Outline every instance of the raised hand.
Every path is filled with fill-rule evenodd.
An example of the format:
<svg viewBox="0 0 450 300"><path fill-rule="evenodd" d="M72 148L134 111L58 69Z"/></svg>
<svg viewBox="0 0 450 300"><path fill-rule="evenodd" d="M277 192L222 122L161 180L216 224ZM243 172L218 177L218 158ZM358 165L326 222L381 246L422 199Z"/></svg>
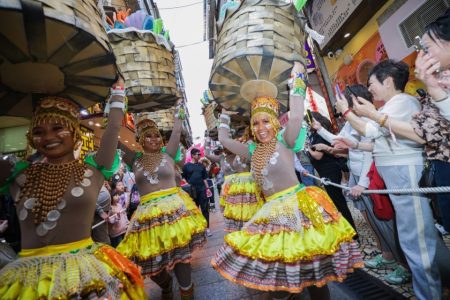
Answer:
<svg viewBox="0 0 450 300"><path fill-rule="evenodd" d="M361 97L354 98L353 96L353 108L356 113L360 116L370 117L373 113L377 111L374 105L369 101Z"/></svg>
<svg viewBox="0 0 450 300"><path fill-rule="evenodd" d="M337 112L341 113L342 114L349 109L348 103L345 97L339 94L337 94L336 97L336 104L335 104Z"/></svg>

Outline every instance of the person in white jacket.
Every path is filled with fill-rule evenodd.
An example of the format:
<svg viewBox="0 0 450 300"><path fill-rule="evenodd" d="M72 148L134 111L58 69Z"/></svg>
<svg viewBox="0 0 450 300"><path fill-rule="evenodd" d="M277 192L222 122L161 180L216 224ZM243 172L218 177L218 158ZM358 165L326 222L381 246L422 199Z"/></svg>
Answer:
<svg viewBox="0 0 450 300"><path fill-rule="evenodd" d="M421 105L417 99L403 92L409 77L409 68L407 64L390 60L386 60L377 64L369 74L369 90L376 99L385 101L385 105L378 110L384 114L377 122L366 122L359 117L349 109L347 102L341 98L337 101L336 108L343 114L353 127L366 137L374 139L373 152L375 164L388 189L401 188L416 188L424 166L423 146L416 142L393 135L384 125L388 115L398 120L409 122L414 114L418 113L421 109ZM409 194L389 194L396 213L396 220L397 230L401 246L412 272L414 291L418 299L441 299L441 281L436 256L439 243L429 200L424 194L413 193ZM400 277L407 276L407 271L400 265L395 271ZM358 101L354 96L352 101ZM364 148L366 145L357 145Z"/></svg>
<svg viewBox="0 0 450 300"><path fill-rule="evenodd" d="M377 238L378 248L383 252L372 259L365 262L366 267L376 269L387 266L395 267L397 262L406 267L406 260L400 247L398 238L395 233L395 227L394 220L381 220L374 214L373 207L373 203L370 197L361 193L369 187L369 179L367 175L373 161L371 151L363 151L357 148L348 150L348 166L350 171L349 186L351 189L350 194L353 198L355 207L361 212ZM315 119L311 125L322 137L330 143L333 143L336 138L341 137L345 138L357 144L362 143L372 143L371 139L360 135L358 131L353 128L350 122L346 122L337 136L323 128ZM358 96L363 97L372 103L373 96L364 85L354 85L349 88ZM396 278L395 271L385 276L385 280L393 284L401 284L409 278L404 277ZM350 89L344 90L344 98L352 108ZM321 145L315 144L316 148L321 148ZM370 119L364 118L367 122Z"/></svg>

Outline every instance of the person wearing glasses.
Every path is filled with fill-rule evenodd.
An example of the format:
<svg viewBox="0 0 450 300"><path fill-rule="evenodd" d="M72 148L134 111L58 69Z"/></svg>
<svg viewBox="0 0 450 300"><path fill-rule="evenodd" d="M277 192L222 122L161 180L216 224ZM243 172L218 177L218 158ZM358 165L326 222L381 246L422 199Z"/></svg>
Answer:
<svg viewBox="0 0 450 300"><path fill-rule="evenodd" d="M202 163L200 163L200 150L196 148L192 148L191 153L192 160L188 163L183 166L183 176L189 184L191 189L191 195L196 203L200 208L204 217L207 221L208 226L206 231L207 237L212 235L209 228L209 221L208 196L211 193L208 187L207 181L208 177L206 169Z"/></svg>

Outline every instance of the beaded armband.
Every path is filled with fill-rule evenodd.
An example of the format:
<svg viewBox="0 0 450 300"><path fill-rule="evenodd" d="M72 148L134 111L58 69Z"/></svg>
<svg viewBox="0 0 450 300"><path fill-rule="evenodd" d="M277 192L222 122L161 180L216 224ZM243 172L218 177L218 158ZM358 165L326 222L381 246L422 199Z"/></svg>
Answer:
<svg viewBox="0 0 450 300"><path fill-rule="evenodd" d="M229 125L224 123L220 123L218 127L220 130L220 128L224 128L228 130L230 130L230 126Z"/></svg>
<svg viewBox="0 0 450 300"><path fill-rule="evenodd" d="M176 110L175 117L181 120L184 120L186 117L185 110L183 106L181 105L180 105L176 107Z"/></svg>
<svg viewBox="0 0 450 300"><path fill-rule="evenodd" d="M221 114L219 118L221 122L222 123L229 124L231 120L230 116L225 114Z"/></svg>
<svg viewBox="0 0 450 300"><path fill-rule="evenodd" d="M295 75L294 76L290 78L289 83L290 91L290 95L301 96L305 98L306 96L306 84L305 82L306 78L304 74L302 73L295 73Z"/></svg>
<svg viewBox="0 0 450 300"><path fill-rule="evenodd" d="M106 104L104 109L104 113L105 117L110 113L110 109L113 108L121 108L125 115L126 111L127 113L128 103L128 98L127 100L125 89L122 87L114 87L116 88L111 88L110 96ZM124 97L124 101L123 102L119 101L112 101L112 96L120 96Z"/></svg>

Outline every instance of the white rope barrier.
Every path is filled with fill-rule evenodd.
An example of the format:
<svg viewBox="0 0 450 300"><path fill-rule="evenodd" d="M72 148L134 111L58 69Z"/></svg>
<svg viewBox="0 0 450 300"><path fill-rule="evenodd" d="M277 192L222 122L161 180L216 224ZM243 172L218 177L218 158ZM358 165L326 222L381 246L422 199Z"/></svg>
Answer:
<svg viewBox="0 0 450 300"><path fill-rule="evenodd" d="M98 227L108 221L104 220L102 220L102 221L92 226L91 229L94 229ZM110 216L108 216L108 220L111 217L116 216L114 215L120 214L126 211L126 209L124 209Z"/></svg>
<svg viewBox="0 0 450 300"><path fill-rule="evenodd" d="M365 194L399 194L422 193L426 194L433 193L446 193L450 192L450 186L445 186L441 187L417 188L390 189L380 190L366 190L361 193ZM352 188L332 182L326 178L322 178L309 174L305 176L307 176L319 181L324 185L331 185L348 191Z"/></svg>

